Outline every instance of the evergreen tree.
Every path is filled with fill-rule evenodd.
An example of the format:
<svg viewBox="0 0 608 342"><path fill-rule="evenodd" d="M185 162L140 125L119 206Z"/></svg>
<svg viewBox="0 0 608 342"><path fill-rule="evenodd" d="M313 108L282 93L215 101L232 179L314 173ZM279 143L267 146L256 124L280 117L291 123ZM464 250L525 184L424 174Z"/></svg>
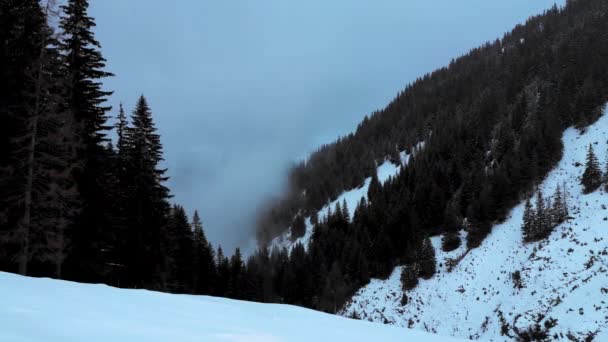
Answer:
<svg viewBox="0 0 608 342"><path fill-rule="evenodd" d="M419 255L420 275L423 279L429 279L435 274L436 270L436 262L435 251L429 238L427 237L423 240Z"/></svg>
<svg viewBox="0 0 608 342"><path fill-rule="evenodd" d="M294 241L299 238L305 235L306 231L306 225L304 219L304 218L301 214L297 214L292 223L291 230L291 239Z"/></svg>
<svg viewBox="0 0 608 342"><path fill-rule="evenodd" d="M128 128L128 122L122 103L119 106L119 112L117 118L117 122L115 125L117 136L117 145L116 145L119 156L123 158L126 158L125 154L127 150L126 141L126 135Z"/></svg>
<svg viewBox="0 0 608 342"><path fill-rule="evenodd" d="M169 266L171 272L170 285L170 289L175 292L182 293L192 293L193 286L194 264L194 239L191 226L190 225L185 211L182 206L175 205L172 209L171 215L168 224L171 241L170 259Z"/></svg>
<svg viewBox="0 0 608 342"><path fill-rule="evenodd" d="M126 130L125 139L127 164L125 175L128 185L128 198L125 204L128 215L127 220L128 229L125 246L128 250L124 251L128 278L127 282L132 286L154 287L162 286L169 273L166 257L171 254L169 250L163 250L172 247L163 245L170 241L170 233L167 228L167 220L170 211L168 200L170 196L167 188L163 183L167 180L165 169L159 169L158 165L162 160L162 146L152 119L152 115L145 98L141 95L131 117L132 126Z"/></svg>
<svg viewBox="0 0 608 342"><path fill-rule="evenodd" d="M213 249L211 245L206 238L201 220L197 211L194 212L192 223L194 246L194 283L193 285L195 293L208 295L212 293L213 284L215 275L215 263Z"/></svg>
<svg viewBox="0 0 608 342"><path fill-rule="evenodd" d="M218 246L216 255L217 255L216 263L217 271L217 276L215 286L215 295L220 296L230 296L232 292L232 289L230 289L230 281L231 275L229 259L225 257L221 246Z"/></svg>
<svg viewBox="0 0 608 342"><path fill-rule="evenodd" d="M584 193L590 193L598 189L602 182L603 178L602 172L600 168L598 160L594 152L592 145L590 144L587 152L585 168L584 172L582 176L581 183L584 187Z"/></svg>
<svg viewBox="0 0 608 342"><path fill-rule="evenodd" d="M608 192L608 151L606 154L606 158L604 174L605 192Z"/></svg>
<svg viewBox="0 0 608 342"><path fill-rule="evenodd" d="M568 210L566 197L562 190L561 186L559 184L553 197L551 214L552 212L552 227L560 224L565 220L568 215Z"/></svg>
<svg viewBox="0 0 608 342"><path fill-rule="evenodd" d="M540 238L543 234L549 224L549 213L548 213L544 196L542 190L539 188L536 195L536 206L535 204L536 211L535 215L534 224L532 228L532 233L530 237L532 240L536 240Z"/></svg>
<svg viewBox="0 0 608 342"><path fill-rule="evenodd" d="M321 302L321 309L331 313L336 313L339 308L339 304L343 301L346 294L346 286L342 272L337 262L334 262L327 276L327 279L323 290Z"/></svg>
<svg viewBox="0 0 608 342"><path fill-rule="evenodd" d="M456 200L451 200L446 207L444 215L444 222L445 232L442 237L442 250L446 252L450 252L458 248L461 244L461 240L458 232L459 232L463 224L463 220L459 212L459 206Z"/></svg>
<svg viewBox="0 0 608 342"><path fill-rule="evenodd" d="M530 201L528 198L525 203L524 211L523 216L522 233L524 241L527 242L532 240L534 235L533 233L533 229L535 225L535 213Z"/></svg>
<svg viewBox="0 0 608 342"><path fill-rule="evenodd" d="M245 266L243 262L241 253L239 248L236 248L235 252L230 259L230 277L228 289L230 290L229 297L236 299L243 299L244 289L243 285L244 281L245 271Z"/></svg>
<svg viewBox="0 0 608 342"><path fill-rule="evenodd" d="M347 205L346 199L344 199L342 205L342 216L346 221L350 221L350 212Z"/></svg>
<svg viewBox="0 0 608 342"><path fill-rule="evenodd" d="M367 196L368 194L368 200L373 203L373 202L378 200L379 197L382 190L382 186L378 178L377 172L375 170L372 174L372 178L369 186Z"/></svg>
<svg viewBox="0 0 608 342"><path fill-rule="evenodd" d="M113 75L104 71L105 60L99 50L100 45L95 39L92 29L95 25L94 20L87 14L88 0L70 0L62 8L64 12L59 25L63 32L63 39L60 46L64 59L64 73L68 75L66 104L71 115L71 129L74 139L70 143L76 154L72 162L74 166L74 174L83 204L72 234L74 248L69 253L66 269L71 279L90 281L101 281L107 261L104 252L107 248L109 237L103 227L112 226L108 213L111 201L106 192L107 153L103 145L107 140L105 131L109 128L106 123L107 118L106 114L110 107L102 105L111 93L101 89L101 79Z"/></svg>

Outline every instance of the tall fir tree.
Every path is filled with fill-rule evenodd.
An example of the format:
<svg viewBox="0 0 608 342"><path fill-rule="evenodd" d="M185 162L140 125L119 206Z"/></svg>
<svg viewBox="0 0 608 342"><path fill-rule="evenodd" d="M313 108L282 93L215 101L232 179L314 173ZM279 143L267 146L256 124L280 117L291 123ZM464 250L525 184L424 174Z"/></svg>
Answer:
<svg viewBox="0 0 608 342"><path fill-rule="evenodd" d="M194 291L199 294L203 294L208 295L212 293L213 285L216 271L214 255L212 246L208 241L205 235L203 225L197 210L195 212L192 221L192 225L195 251L194 252Z"/></svg>
<svg viewBox="0 0 608 342"><path fill-rule="evenodd" d="M368 201L373 203L379 199L380 194L382 190L382 185L380 182L376 171L375 170L372 174L372 178L369 186L367 196L368 194Z"/></svg>
<svg viewBox="0 0 608 342"><path fill-rule="evenodd" d="M171 240L170 259L168 263L170 271L169 289L174 292L183 293L193 293L194 269L194 240L193 233L184 208L178 205L174 205L172 209L168 224L169 232Z"/></svg>
<svg viewBox="0 0 608 342"><path fill-rule="evenodd" d="M95 25L93 18L88 15L88 0L69 0L62 8L64 12L59 24L64 33L60 46L64 61L64 73L68 77L66 103L71 116L73 139L70 143L75 155L72 162L74 166L74 175L82 201L82 209L76 221L72 231L73 246L66 261L66 269L71 279L86 281L103 281L108 262L106 252L110 232L104 229L112 225L109 215L111 201L106 192L108 176L107 161L109 157L104 145L107 140L106 132L109 128L106 122L110 107L102 105L111 92L102 90L101 79L112 76L109 72L104 71L105 61L100 51L100 44L95 38L92 30Z"/></svg>
<svg viewBox="0 0 608 342"><path fill-rule="evenodd" d="M115 127L117 136L117 141L116 148L119 155L120 156L126 152L126 135L128 128L128 120L125 113L122 103L119 106L119 112L117 116L117 121L114 127Z"/></svg>
<svg viewBox="0 0 608 342"><path fill-rule="evenodd" d="M170 235L167 226L167 221L170 211L168 201L170 197L168 188L163 183L168 179L165 175L166 169L159 168L159 163L163 160L162 153L162 146L154 125L151 111L143 94L138 100L131 119L132 127L127 128L125 136L127 168L125 177L129 184L128 197L126 202L127 224L128 229L125 246L128 250L124 251L128 277L127 282L130 286L143 287L163 287L169 276L167 257L170 253L171 246L166 245Z"/></svg>
<svg viewBox="0 0 608 342"><path fill-rule="evenodd" d="M602 172L600 168L598 160L593 149L591 143L588 148L586 159L585 169L581 179L581 183L584 188L584 193L590 193L598 189L601 184L602 184L603 178Z"/></svg>
<svg viewBox="0 0 608 342"><path fill-rule="evenodd" d="M429 279L435 274L436 270L436 259L435 250L431 243L430 238L427 237L423 239L422 244L419 255L420 275L423 279Z"/></svg>
<svg viewBox="0 0 608 342"><path fill-rule="evenodd" d="M522 232L523 238L525 242L531 241L533 238L533 229L535 225L535 213L531 203L530 199L528 198L525 203L523 215Z"/></svg>
<svg viewBox="0 0 608 342"><path fill-rule="evenodd" d="M604 172L604 180L603 180L605 184L605 192L608 192L608 152L607 150L606 157Z"/></svg>

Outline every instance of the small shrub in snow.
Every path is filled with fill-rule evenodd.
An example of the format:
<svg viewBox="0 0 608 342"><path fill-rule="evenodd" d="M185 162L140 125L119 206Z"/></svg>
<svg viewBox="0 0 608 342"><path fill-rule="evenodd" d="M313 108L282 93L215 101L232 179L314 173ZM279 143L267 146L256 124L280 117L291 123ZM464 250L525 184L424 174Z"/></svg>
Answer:
<svg viewBox="0 0 608 342"><path fill-rule="evenodd" d="M519 289L525 288L524 287L523 282L521 277L521 273L518 269L511 274L511 277L513 282L514 288Z"/></svg>
<svg viewBox="0 0 608 342"><path fill-rule="evenodd" d="M409 299L406 293L403 293L401 300L401 305L403 306L407 305L407 304L409 300Z"/></svg>

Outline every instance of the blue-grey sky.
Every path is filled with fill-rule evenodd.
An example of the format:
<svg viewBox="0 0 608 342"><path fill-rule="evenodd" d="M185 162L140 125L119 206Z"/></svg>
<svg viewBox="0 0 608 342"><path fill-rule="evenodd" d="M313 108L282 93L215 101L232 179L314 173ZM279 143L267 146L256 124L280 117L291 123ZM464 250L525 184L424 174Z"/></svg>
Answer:
<svg viewBox="0 0 608 342"><path fill-rule="evenodd" d="M228 248L250 245L253 237L255 211L267 198L280 192L287 166L319 146L353 130L364 116L383 107L408 83L425 73L447 64L450 60L485 42L501 36L515 25L551 6L555 0L466 0L462 1L444 0L317 0L297 1L275 0L175 0L91 0L90 13L97 21L96 35L108 60L107 69L117 75L105 81L106 89L115 91L110 103L116 106L121 101L130 112L137 97L143 93L148 99L162 137L174 200L185 206L189 213L199 209L210 241Z"/></svg>

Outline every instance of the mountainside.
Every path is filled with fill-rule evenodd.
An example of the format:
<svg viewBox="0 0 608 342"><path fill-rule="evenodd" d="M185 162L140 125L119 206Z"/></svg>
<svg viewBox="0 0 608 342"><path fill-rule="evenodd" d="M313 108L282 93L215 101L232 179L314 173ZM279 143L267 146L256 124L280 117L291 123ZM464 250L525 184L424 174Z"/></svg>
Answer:
<svg viewBox="0 0 608 342"><path fill-rule="evenodd" d="M306 248L309 243L313 233L314 225L312 221L326 218L331 215L331 210L338 205L346 206L348 208L356 208L362 199L367 200L370 185L372 181L372 177L367 177L363 184L356 188L342 193L333 201L327 204L314 214L317 216L314 220L311 216L304 218L305 228L302 236L295 235L293 225L283 234L277 237L272 240L269 247L272 249L276 248L281 249L285 248L291 250L296 244L300 243ZM424 146L424 142L420 142L415 146L410 155L405 151L399 153L399 160L386 160L376 168L376 174L378 181L383 184L397 176L401 167L405 166L409 161L411 156L420 151ZM354 219L354 215L355 211L350 211L349 216L350 220Z"/></svg>
<svg viewBox="0 0 608 342"><path fill-rule="evenodd" d="M453 339L417 331L348 319L287 305L262 304L203 296L172 295L142 290L124 290L101 285L82 284L55 280L30 278L0 272L0 292L3 296L0 312L0 341L179 341L232 342L245 341L249 342L310 341L401 341L405 340L434 342L449 341Z"/></svg>
<svg viewBox="0 0 608 342"><path fill-rule="evenodd" d="M537 337L545 331L549 339L584 341L593 336L599 342L608 338L608 194L601 188L589 194L584 194L581 182L588 147L592 145L599 160L607 161L608 141L608 114L604 114L596 123L581 132L573 127L565 131L562 140L564 145L563 158L539 186L545 194L551 193L559 186L565 184L569 205L570 219L558 226L547 239L529 243L523 243L522 228L524 204L517 205L510 213L506 221L493 227L492 232L480 247L468 251L464 246L450 252L441 252L441 237L431 238L437 252L437 274L428 280L421 280L415 289L403 293L400 279L403 266L396 267L387 280L374 279L357 293L341 314L364 319L466 338L497 341L510 340L522 335L537 323L539 326ZM448 272L449 258L462 260ZM401 304L404 295L408 303Z"/></svg>
<svg viewBox="0 0 608 342"><path fill-rule="evenodd" d="M585 125L597 119L599 106L608 101L608 68L604 62L608 57L608 31L606 16L608 3L598 0L568 1L564 8L554 7L516 27L502 38L485 44L454 60L447 66L425 75L406 87L387 107L365 118L353 133L321 148L306 160L292 169L289 175L290 188L281 199L273 203L259 216L258 237L263 244L286 231L298 213L310 215L334 200L343 192L359 187L387 157L396 160L400 151L409 151L420 141L427 141L425 152L410 165L406 185L396 184L384 190L390 200L422 203L414 207L416 222L410 223L411 218L400 218L404 224L416 224L422 232L434 234L445 231L446 209L451 204L458 211L457 215L477 220L478 230L470 237L472 246L482 241L493 221L500 220L532 185L544 177L560 158L560 138L563 130L573 125Z"/></svg>
<svg viewBox="0 0 608 342"><path fill-rule="evenodd" d="M271 205L260 216L258 235L261 247L272 246L272 254L263 248L247 262L253 271L263 270L256 275L258 290L255 300L287 302L329 312L338 312L358 290L374 279L400 278L394 271L395 266L405 266L404 283L411 288L434 277L441 269L434 260L445 253L477 253L494 228L509 221L521 206L556 167L565 153L563 134L567 129L585 127L597 121L608 99L608 2L600 0L567 1L563 8L554 7L516 27L502 38L482 46L408 85L387 107L364 119L354 133L323 147L292 169L289 178L291 187L284 197ZM525 242L541 240L568 217L559 209L546 215L542 196L537 210L544 213L531 230L527 214ZM603 181L598 170L584 176L585 188ZM394 164L389 178L384 172L389 162ZM475 337L482 334L475 331L462 335ZM581 198L572 197L570 205L578 204ZM416 148L423 141L424 148Z"/></svg>

